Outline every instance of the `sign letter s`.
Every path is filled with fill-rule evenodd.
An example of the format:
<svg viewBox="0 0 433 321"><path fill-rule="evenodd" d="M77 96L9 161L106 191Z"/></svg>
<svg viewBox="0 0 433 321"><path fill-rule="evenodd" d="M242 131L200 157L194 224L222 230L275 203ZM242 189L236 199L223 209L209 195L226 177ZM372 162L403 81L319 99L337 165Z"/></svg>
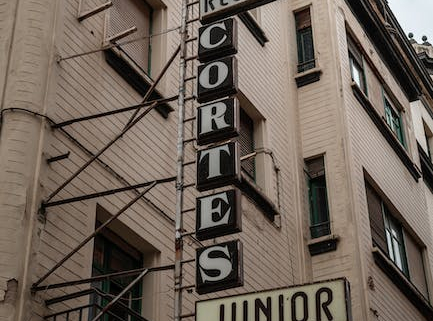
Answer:
<svg viewBox="0 0 433 321"><path fill-rule="evenodd" d="M228 246L214 246L216 247L211 247L202 252L199 258L199 264L200 274L203 282L217 282L223 280L229 276L233 269L230 257ZM211 271L218 271L217 275L214 276L207 274ZM210 257L211 253L214 254L211 256L218 256L216 257Z"/></svg>

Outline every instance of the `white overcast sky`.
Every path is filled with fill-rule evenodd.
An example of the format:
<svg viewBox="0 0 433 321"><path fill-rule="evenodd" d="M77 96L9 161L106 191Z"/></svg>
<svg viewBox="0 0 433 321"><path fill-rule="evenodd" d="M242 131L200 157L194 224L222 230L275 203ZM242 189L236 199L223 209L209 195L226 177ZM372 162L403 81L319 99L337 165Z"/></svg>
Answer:
<svg viewBox="0 0 433 321"><path fill-rule="evenodd" d="M414 33L414 38L420 43L423 35L427 36L430 43L433 43L433 0L388 0L389 5L392 10L399 21L406 35L410 32Z"/></svg>

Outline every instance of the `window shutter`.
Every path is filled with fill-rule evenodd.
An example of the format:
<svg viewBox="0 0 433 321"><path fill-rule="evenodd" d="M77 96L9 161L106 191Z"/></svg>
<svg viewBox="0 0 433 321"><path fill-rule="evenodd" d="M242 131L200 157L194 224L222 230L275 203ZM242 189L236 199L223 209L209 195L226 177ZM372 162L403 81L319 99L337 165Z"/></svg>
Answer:
<svg viewBox="0 0 433 321"><path fill-rule="evenodd" d="M366 184L366 191L368 207L370 223L371 232L374 245L378 246L382 251L388 254L388 248L386 239L384 222L382 208L382 202L379 196L367 182Z"/></svg>
<svg viewBox="0 0 433 321"><path fill-rule="evenodd" d="M246 113L246 112L241 109L240 116L240 134L239 139L241 156L244 156L254 152L254 125L253 121ZM255 161L254 157L249 158L249 159L242 161L241 166L242 170L247 174L253 179L255 179Z"/></svg>
<svg viewBox="0 0 433 321"><path fill-rule="evenodd" d="M426 298L428 298L428 291L426 281L424 266L424 262L422 254L422 249L413 238L413 237L404 230L404 238L406 249L407 258L410 280L424 296Z"/></svg>
<svg viewBox="0 0 433 321"><path fill-rule="evenodd" d="M311 27L311 19L310 10L309 8L302 11L296 13L295 16L296 24L296 28L297 30L301 30L305 28Z"/></svg>
<svg viewBox="0 0 433 321"><path fill-rule="evenodd" d="M113 5L110 12L110 17L108 25L108 37L115 35L128 29L135 26L136 26L138 31L122 39L122 41L125 41L149 35L150 33L151 7L143 0L113 0ZM149 52L150 42L149 37L145 39L121 46L121 50L139 67L145 72L148 73L149 67Z"/></svg>
<svg viewBox="0 0 433 321"><path fill-rule="evenodd" d="M324 158L323 156L306 161L307 171L310 178L315 178L319 176L323 176L325 175Z"/></svg>

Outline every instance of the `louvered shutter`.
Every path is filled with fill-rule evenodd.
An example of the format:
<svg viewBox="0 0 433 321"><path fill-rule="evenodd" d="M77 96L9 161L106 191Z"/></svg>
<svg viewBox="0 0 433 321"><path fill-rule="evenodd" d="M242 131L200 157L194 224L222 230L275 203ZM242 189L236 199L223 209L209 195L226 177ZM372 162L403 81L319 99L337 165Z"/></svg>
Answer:
<svg viewBox="0 0 433 321"><path fill-rule="evenodd" d="M107 36L110 37L131 28L132 27L137 26L137 32L134 33L120 40L124 41L150 35L150 25L152 9L144 0L113 0L113 6L111 7L110 16L108 27L108 32ZM148 73L149 69L149 57L150 43L149 38L148 38L122 46L121 49L133 62L145 72Z"/></svg>
<svg viewBox="0 0 433 321"><path fill-rule="evenodd" d="M373 244L377 246L384 252L388 254L388 248L386 238L382 207L382 202L379 196L373 189L370 185L366 183L366 191L368 207L370 223L371 232L372 236Z"/></svg>
<svg viewBox="0 0 433 321"><path fill-rule="evenodd" d="M240 134L239 139L241 156L251 154L254 150L254 124L252 119L241 109L240 116ZM241 166L242 170L249 176L253 179L255 179L255 161L254 157L249 158L249 159L242 161Z"/></svg>

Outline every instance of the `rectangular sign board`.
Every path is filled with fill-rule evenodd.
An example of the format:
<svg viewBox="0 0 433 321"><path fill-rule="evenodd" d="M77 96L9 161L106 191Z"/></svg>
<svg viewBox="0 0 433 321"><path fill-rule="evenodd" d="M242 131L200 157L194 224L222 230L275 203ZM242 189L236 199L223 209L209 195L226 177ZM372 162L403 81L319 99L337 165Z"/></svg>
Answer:
<svg viewBox="0 0 433 321"><path fill-rule="evenodd" d="M231 241L200 248L196 250L196 290L198 294L204 294L232 288L236 287L243 286L243 280L242 243L238 240ZM203 317L203 321L207 318Z"/></svg>
<svg viewBox="0 0 433 321"><path fill-rule="evenodd" d="M336 280L265 291L208 300L196 302L196 321L314 321L352 321L350 305L349 282L345 279L336 279Z"/></svg>
<svg viewBox="0 0 433 321"><path fill-rule="evenodd" d="M200 21L204 24L216 21L239 13L244 12L268 3L275 1L276 0L200 0Z"/></svg>

